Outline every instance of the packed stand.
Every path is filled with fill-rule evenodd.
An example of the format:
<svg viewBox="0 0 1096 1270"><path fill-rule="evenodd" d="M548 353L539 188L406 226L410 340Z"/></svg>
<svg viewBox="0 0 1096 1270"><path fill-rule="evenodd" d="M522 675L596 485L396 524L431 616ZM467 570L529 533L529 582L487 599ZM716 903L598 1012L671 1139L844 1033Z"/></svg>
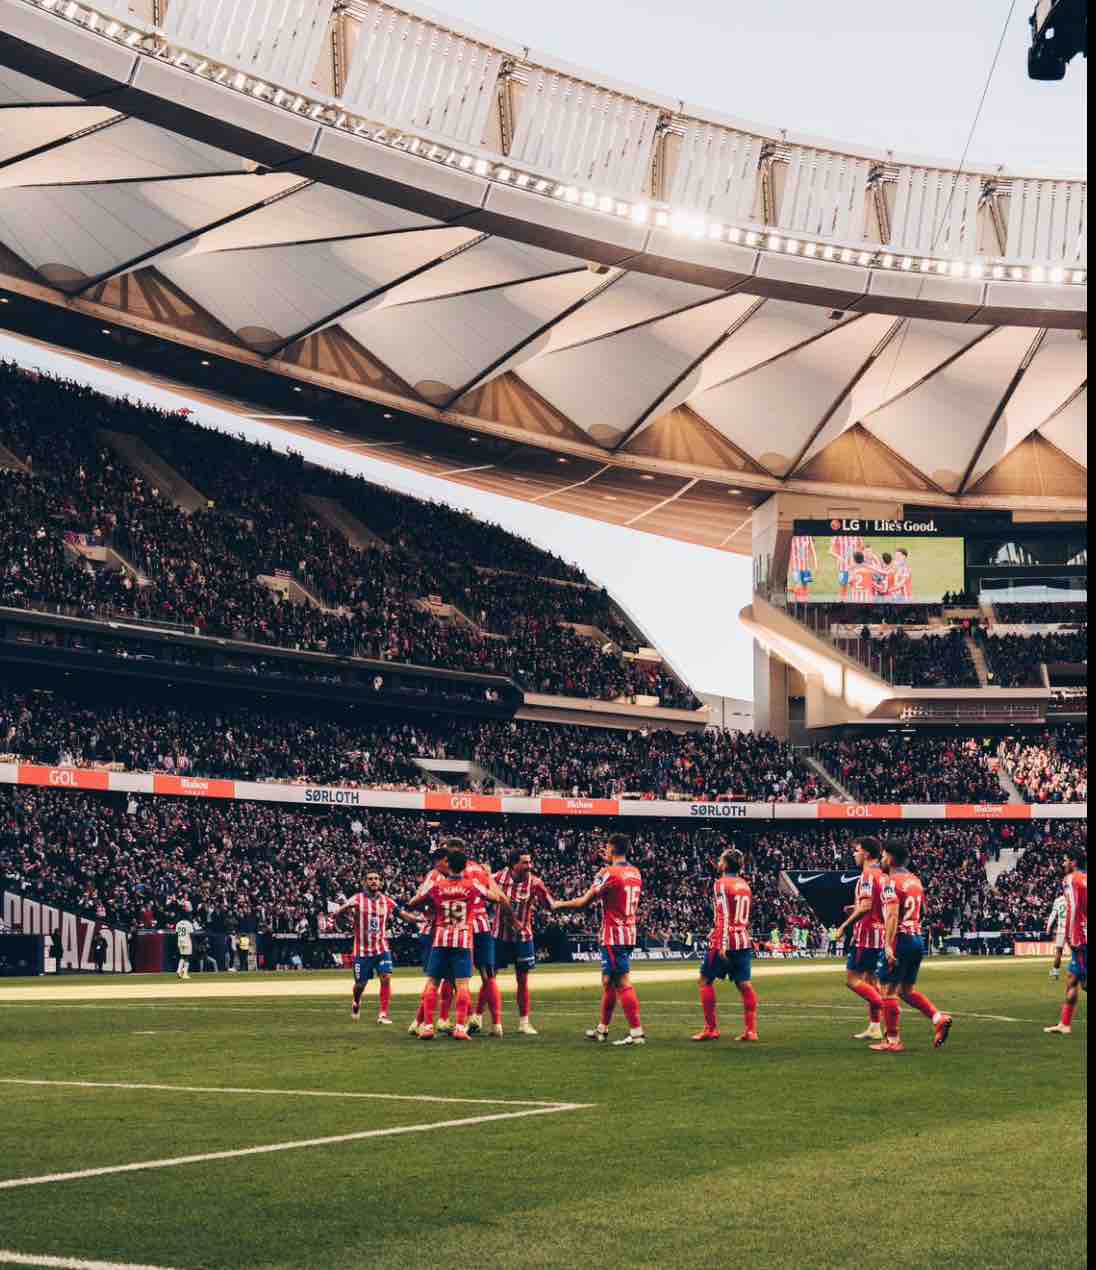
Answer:
<svg viewBox="0 0 1096 1270"><path fill-rule="evenodd" d="M557 897L584 891L599 866L598 849L611 825L530 818L452 817L443 825L423 815L341 809L321 815L285 806L16 788L0 792L0 877L59 906L91 912L118 926L164 926L185 911L208 930L298 931L311 922L325 922L329 903L360 888L366 870L379 868L389 892L401 900L411 896L428 868L428 851L453 832L465 838L470 856L498 869L515 846L531 851L537 871ZM936 935L1041 928L1061 883L1061 845L1085 834L1081 822L988 823L895 827L894 834L910 841L912 867L926 883L926 922ZM651 820L627 826L633 839L632 861L644 872L644 897L640 912L640 942L697 944L710 930L712 866L727 837L720 831ZM756 899L751 923L756 941L806 919L814 929L812 947L821 947L822 930L805 905L780 884L781 870L797 868L850 869L852 845L864 826L805 825L736 835ZM538 919L588 941L597 938L597 912ZM1016 869L1002 874L995 889L987 882L986 862L1006 847L1027 848Z"/></svg>
<svg viewBox="0 0 1096 1270"><path fill-rule="evenodd" d="M1087 663L1087 627L1078 631L1028 635L1008 634L979 636L993 685L1003 687L1043 687L1042 669L1043 663Z"/></svg>
<svg viewBox="0 0 1096 1270"><path fill-rule="evenodd" d="M927 803L1001 803L1009 800L995 772L997 760L992 739L984 738L940 737L890 733L878 735L861 735L824 742L815 747L813 756L860 802Z"/></svg>
<svg viewBox="0 0 1096 1270"><path fill-rule="evenodd" d="M652 695L668 706L696 709L696 697L659 662L632 661L561 624L597 615L622 647L636 645L621 617L601 591L536 582L486 584L468 562L495 568L525 567L555 578L583 575L532 545L465 515L305 465L302 460L195 426L176 415L103 396L77 384L25 374L9 364L0 364L0 439L32 472L0 472L0 602L24 607L60 606L87 616L103 611L180 623L201 633L286 647L509 675L530 691L607 699ZM100 427L138 435L207 497L209 505L188 516L174 506L95 438ZM358 549L302 508L302 494L337 495L353 513L375 520L394 537L388 544ZM490 639L472 623L437 618L423 608L422 598L435 595L467 612L478 601L496 617L521 602L521 617L507 620L506 639ZM64 542L113 546L142 575L91 564ZM256 578L281 574L295 578L318 603L289 603ZM477 598L460 587L460 576L479 578ZM469 556L451 570L445 560L456 548Z"/></svg>
<svg viewBox="0 0 1096 1270"><path fill-rule="evenodd" d="M884 637L874 637L865 629L858 640L841 641L841 646L852 655L895 685L917 688L978 687L979 680L962 628L952 627L944 634L911 638L902 629Z"/></svg>
<svg viewBox="0 0 1096 1270"><path fill-rule="evenodd" d="M404 789L429 788L430 781L413 761L415 757L475 760L506 787L534 793L557 792L576 797L686 798L712 800L808 802L826 797L826 787L787 744L767 735L703 730L681 735L665 730L601 729L530 722L445 718L413 721L375 717L339 721L244 705L207 707L128 702L91 703L53 691L34 691L0 680L0 754L52 766L96 766L207 777Z"/></svg>
<svg viewBox="0 0 1096 1270"><path fill-rule="evenodd" d="M1083 728L1063 725L1047 731L1034 740L1011 738L1001 742L998 751L1001 763L1021 793L1028 801L1036 803L1087 803L1087 732Z"/></svg>
<svg viewBox="0 0 1096 1270"><path fill-rule="evenodd" d="M1074 623L1087 624L1087 601L1077 602L1058 602L1044 601L1042 602L996 602L993 606L996 621L1008 624L1041 624Z"/></svg>

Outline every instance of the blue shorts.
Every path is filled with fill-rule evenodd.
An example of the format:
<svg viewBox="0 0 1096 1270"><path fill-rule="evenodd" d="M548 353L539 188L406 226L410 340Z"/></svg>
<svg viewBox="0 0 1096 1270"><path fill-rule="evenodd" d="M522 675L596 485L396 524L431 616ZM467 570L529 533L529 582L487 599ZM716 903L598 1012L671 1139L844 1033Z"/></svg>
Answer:
<svg viewBox="0 0 1096 1270"><path fill-rule="evenodd" d="M391 975L393 971L393 962L391 952L386 952L381 954L360 956L353 959L353 970L355 983L361 985L368 984L374 975Z"/></svg>
<svg viewBox="0 0 1096 1270"><path fill-rule="evenodd" d="M535 966L536 958L534 940L506 940L501 938L495 941L495 967L502 969L512 964L521 969L531 970Z"/></svg>
<svg viewBox="0 0 1096 1270"><path fill-rule="evenodd" d="M809 569L806 569L793 572L793 578L797 584L807 588L813 580L813 572Z"/></svg>
<svg viewBox="0 0 1096 1270"><path fill-rule="evenodd" d="M702 964L700 972L701 976L710 981L718 979L730 978L735 983L750 981L752 976L752 949L730 950L724 955L709 950Z"/></svg>
<svg viewBox="0 0 1096 1270"><path fill-rule="evenodd" d="M1080 980L1087 983L1087 944L1071 948L1071 958L1069 966L1069 973Z"/></svg>
<svg viewBox="0 0 1096 1270"><path fill-rule="evenodd" d="M630 957L632 950L632 946L602 946L601 950L602 970L604 975L612 977L630 974Z"/></svg>
<svg viewBox="0 0 1096 1270"><path fill-rule="evenodd" d="M888 964L885 951L878 953L878 967L876 972L880 983L892 985L897 984L915 984L925 951L924 939L919 935L899 934L896 944L896 960L893 967Z"/></svg>
<svg viewBox="0 0 1096 1270"><path fill-rule="evenodd" d="M846 587L848 584L850 575L848 570L840 570L838 573L839 586Z"/></svg>
<svg viewBox="0 0 1096 1270"><path fill-rule="evenodd" d="M419 934L419 946L422 969L426 971L430 955L433 945L432 934L428 932Z"/></svg>
<svg viewBox="0 0 1096 1270"><path fill-rule="evenodd" d="M863 974L876 974L880 956L880 950L869 948L859 948L854 944L850 949L847 956L846 967L848 971Z"/></svg>
<svg viewBox="0 0 1096 1270"><path fill-rule="evenodd" d="M476 970L494 970L496 965L495 938L490 932L473 934L473 963Z"/></svg>
<svg viewBox="0 0 1096 1270"><path fill-rule="evenodd" d="M429 978L439 981L449 980L466 980L472 978L472 951L467 949L433 947L426 964L426 973Z"/></svg>

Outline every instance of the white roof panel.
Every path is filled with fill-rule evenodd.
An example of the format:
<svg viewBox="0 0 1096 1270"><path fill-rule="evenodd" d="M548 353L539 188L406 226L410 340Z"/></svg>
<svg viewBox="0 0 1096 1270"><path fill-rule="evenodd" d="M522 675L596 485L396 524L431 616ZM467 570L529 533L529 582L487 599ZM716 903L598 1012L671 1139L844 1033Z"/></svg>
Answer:
<svg viewBox="0 0 1096 1270"><path fill-rule="evenodd" d="M1041 434L1081 466L1087 467L1087 388L1081 392L1040 429Z"/></svg>

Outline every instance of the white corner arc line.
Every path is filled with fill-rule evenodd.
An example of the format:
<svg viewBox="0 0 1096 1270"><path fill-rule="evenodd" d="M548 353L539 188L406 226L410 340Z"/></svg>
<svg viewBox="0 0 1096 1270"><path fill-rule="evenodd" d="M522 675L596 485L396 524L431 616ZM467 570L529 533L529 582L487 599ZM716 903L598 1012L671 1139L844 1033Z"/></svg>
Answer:
<svg viewBox="0 0 1096 1270"><path fill-rule="evenodd" d="M97 1260L89 1260L41 1254L23 1254L0 1248L0 1263L24 1266L56 1268L54 1270L169 1270L169 1268L135 1263L122 1263Z"/></svg>
<svg viewBox="0 0 1096 1270"><path fill-rule="evenodd" d="M10 1085L57 1087L208 1094L287 1096L319 1098L400 1101L447 1104L505 1106L552 1109L582 1105L543 1100L525 1100L449 1097L445 1096L323 1090L234 1087L205 1087L181 1086L158 1083L144 1083L52 1080L28 1078L0 1078L0 1084Z"/></svg>
<svg viewBox="0 0 1096 1270"><path fill-rule="evenodd" d="M133 1172L171 1168L185 1165L282 1152L292 1150L334 1145L376 1138L428 1132L522 1118L554 1114L582 1109L592 1104L558 1104L547 1106L429 1123L374 1129L310 1139L289 1141L258 1146L78 1170L68 1172L0 1180L0 1191L45 1184Z"/></svg>

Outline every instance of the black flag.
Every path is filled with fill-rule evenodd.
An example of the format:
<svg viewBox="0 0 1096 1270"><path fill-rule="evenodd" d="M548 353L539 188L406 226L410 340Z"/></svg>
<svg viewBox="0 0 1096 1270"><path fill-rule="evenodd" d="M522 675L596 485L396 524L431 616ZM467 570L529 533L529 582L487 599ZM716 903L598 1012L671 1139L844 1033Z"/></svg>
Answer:
<svg viewBox="0 0 1096 1270"><path fill-rule="evenodd" d="M792 870L780 872L780 886L783 893L805 900L814 912L827 927L839 926L847 916L846 908L854 902L855 885L861 875L858 871Z"/></svg>

